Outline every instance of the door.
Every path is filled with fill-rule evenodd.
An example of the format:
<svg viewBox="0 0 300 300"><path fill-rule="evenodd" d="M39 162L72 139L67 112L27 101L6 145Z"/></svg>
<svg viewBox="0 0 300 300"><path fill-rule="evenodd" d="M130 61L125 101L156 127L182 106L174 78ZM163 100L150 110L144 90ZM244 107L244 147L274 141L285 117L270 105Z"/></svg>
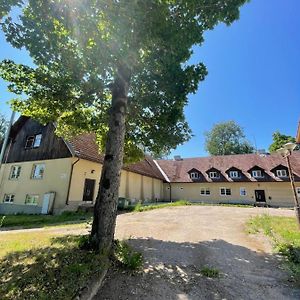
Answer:
<svg viewBox="0 0 300 300"><path fill-rule="evenodd" d="M256 202L266 202L265 193L265 191L263 190L255 190L255 194Z"/></svg>
<svg viewBox="0 0 300 300"><path fill-rule="evenodd" d="M44 214L48 214L50 201L50 194L48 193L46 194L45 194L43 198L42 209L41 213Z"/></svg>
<svg viewBox="0 0 300 300"><path fill-rule="evenodd" d="M95 180L93 179L85 179L84 189L83 196L83 201L91 201L92 203L94 194Z"/></svg>

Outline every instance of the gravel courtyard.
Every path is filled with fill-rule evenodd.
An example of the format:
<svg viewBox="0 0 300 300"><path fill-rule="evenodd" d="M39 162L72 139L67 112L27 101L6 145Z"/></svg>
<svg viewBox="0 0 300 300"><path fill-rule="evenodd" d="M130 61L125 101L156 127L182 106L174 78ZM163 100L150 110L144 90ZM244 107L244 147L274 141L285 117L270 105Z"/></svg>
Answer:
<svg viewBox="0 0 300 300"><path fill-rule="evenodd" d="M160 209L146 212L125 214L118 216L116 235L117 239L125 239L130 237L132 246L143 253L145 262L143 271L135 275L125 272L114 270L109 272L102 288L94 299L229 299L300 299L300 290L293 286L286 271L281 268L280 257L273 254L269 241L262 235L248 235L245 231L245 222L252 216L265 213L273 215L293 216L294 212L290 210L263 208L244 208L209 206L185 206ZM200 270L205 266L220 270L220 277L211 279L201 275Z"/></svg>

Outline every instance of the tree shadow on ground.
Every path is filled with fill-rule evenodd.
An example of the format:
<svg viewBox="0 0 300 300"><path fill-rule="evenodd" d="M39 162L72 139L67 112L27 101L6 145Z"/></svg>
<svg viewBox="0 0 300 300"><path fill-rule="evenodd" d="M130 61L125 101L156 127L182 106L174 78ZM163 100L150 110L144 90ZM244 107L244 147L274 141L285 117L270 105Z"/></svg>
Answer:
<svg viewBox="0 0 300 300"><path fill-rule="evenodd" d="M288 281L290 275L282 267L281 257L260 252L256 252L244 247L231 244L223 240L213 240L196 243L176 242L157 240L151 238L143 239L136 238L129 241L133 248L143 253L144 259L144 269L136 274L117 270L112 270L109 274L107 280L95 299L225 299L300 299L300 290L295 287L294 283ZM221 274L216 278L209 278L203 275L202 268L217 269Z"/></svg>
<svg viewBox="0 0 300 300"><path fill-rule="evenodd" d="M7 255L0 260L1 279L0 280L0 299L64 299L72 299L78 292L82 288L93 278L101 273L105 266L106 262L103 257L90 251L80 250L78 246L80 238L80 236L64 236L51 239L51 242L44 247L35 248L27 251L23 251L13 252Z"/></svg>

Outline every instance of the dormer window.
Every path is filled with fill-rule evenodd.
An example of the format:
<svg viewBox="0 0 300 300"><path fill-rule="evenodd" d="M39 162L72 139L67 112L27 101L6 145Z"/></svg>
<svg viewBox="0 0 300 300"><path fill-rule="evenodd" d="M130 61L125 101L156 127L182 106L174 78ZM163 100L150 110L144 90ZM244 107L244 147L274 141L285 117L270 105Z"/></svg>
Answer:
<svg viewBox="0 0 300 300"><path fill-rule="evenodd" d="M209 172L209 176L212 180L213 179L219 178L219 173L214 171L210 171L212 172Z"/></svg>
<svg viewBox="0 0 300 300"><path fill-rule="evenodd" d="M229 174L230 178L239 178L239 172L237 171L230 171Z"/></svg>
<svg viewBox="0 0 300 300"><path fill-rule="evenodd" d="M277 177L281 177L281 178L289 176L287 174L287 170L283 169L278 169L280 170L276 170L276 173Z"/></svg>
<svg viewBox="0 0 300 300"><path fill-rule="evenodd" d="M260 170L253 170L252 172L252 176L255 178L261 178L262 176L262 171Z"/></svg>
<svg viewBox="0 0 300 300"><path fill-rule="evenodd" d="M26 149L38 148L40 146L42 137L42 134L35 134L37 135L28 136L26 140L25 146L25 150Z"/></svg>
<svg viewBox="0 0 300 300"><path fill-rule="evenodd" d="M190 174L190 178L193 179L199 179L199 173L195 172L191 172Z"/></svg>

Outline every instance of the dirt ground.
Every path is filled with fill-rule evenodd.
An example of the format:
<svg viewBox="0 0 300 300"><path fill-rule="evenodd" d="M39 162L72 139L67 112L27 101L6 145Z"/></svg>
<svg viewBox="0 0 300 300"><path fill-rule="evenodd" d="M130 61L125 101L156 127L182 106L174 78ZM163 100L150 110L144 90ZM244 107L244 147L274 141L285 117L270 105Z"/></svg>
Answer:
<svg viewBox="0 0 300 300"><path fill-rule="evenodd" d="M264 213L275 215L293 216L294 212L290 210L259 208L245 208L202 206L191 206L187 207L174 207L139 213L126 214L118 216L116 235L117 239L125 239L131 237L131 243L134 248L142 252L145 260L143 270L137 274L133 274L116 270L110 271L102 287L94 299L176 299L180 300L197 299L300 299L300 291L289 280L289 275L281 266L280 257L273 254L269 241L263 236L250 236L245 231L245 222L251 216ZM200 271L205 266L220 270L220 278L210 279L202 275Z"/></svg>

